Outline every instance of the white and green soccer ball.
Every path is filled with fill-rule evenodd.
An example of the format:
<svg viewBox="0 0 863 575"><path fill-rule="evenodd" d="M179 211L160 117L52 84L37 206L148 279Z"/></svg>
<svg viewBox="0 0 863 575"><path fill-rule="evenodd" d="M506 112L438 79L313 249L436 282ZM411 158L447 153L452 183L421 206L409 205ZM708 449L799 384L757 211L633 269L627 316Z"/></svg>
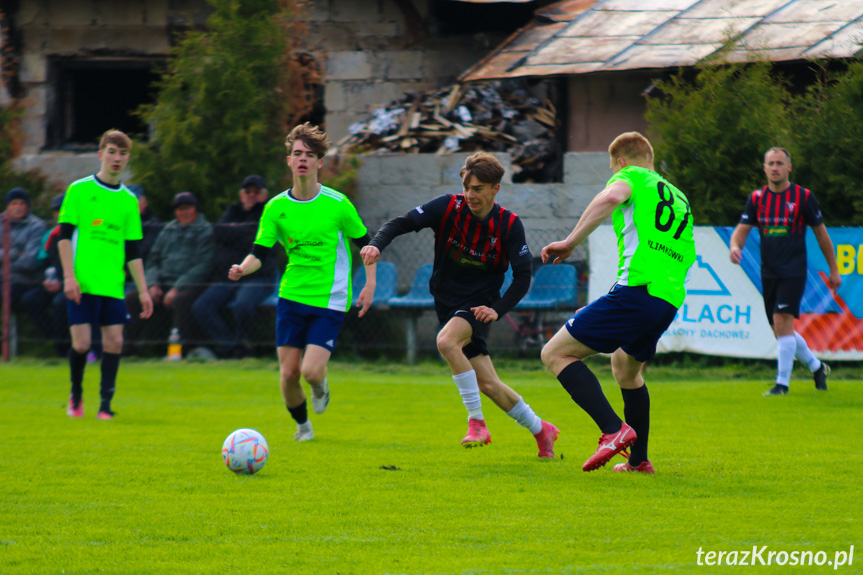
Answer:
<svg viewBox="0 0 863 575"><path fill-rule="evenodd" d="M264 466L268 458L269 449L265 438L258 432L252 429L243 428L235 431L228 436L224 442L222 449L222 456L225 464L232 472L240 474L254 474Z"/></svg>

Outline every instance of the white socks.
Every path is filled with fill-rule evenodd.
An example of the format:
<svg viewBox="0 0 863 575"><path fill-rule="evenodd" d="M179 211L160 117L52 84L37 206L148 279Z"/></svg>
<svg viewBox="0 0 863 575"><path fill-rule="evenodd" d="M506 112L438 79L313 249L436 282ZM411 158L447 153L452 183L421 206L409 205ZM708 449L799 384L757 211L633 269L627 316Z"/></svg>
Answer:
<svg viewBox="0 0 863 575"><path fill-rule="evenodd" d="M796 330L793 335L781 336L777 338L778 342L778 359L777 378L776 383L788 387L795 357L802 363L806 365L811 373L817 371L821 366L820 360L816 358L809 348L805 340Z"/></svg>
<svg viewBox="0 0 863 575"><path fill-rule="evenodd" d="M796 350L795 357L800 361L806 365L809 369L813 373L819 369L821 365L821 361L812 353L805 340L799 333L795 331L794 336L796 343Z"/></svg>
<svg viewBox="0 0 863 575"><path fill-rule="evenodd" d="M507 414L522 426L528 429L534 436L542 430L542 420L537 416L529 405L524 402L523 398L520 398L518 403Z"/></svg>
<svg viewBox="0 0 863 575"><path fill-rule="evenodd" d="M791 372L793 368L794 357L797 350L797 343L794 335L778 336L778 352L777 375L776 383L788 387L789 385Z"/></svg>
<svg viewBox="0 0 863 575"><path fill-rule="evenodd" d="M470 371L452 376L455 383L458 388L464 404L469 414L469 419L484 420L481 407L481 399L475 371Z"/></svg>
<svg viewBox="0 0 863 575"><path fill-rule="evenodd" d="M469 419L484 420L481 405L481 398L475 370L472 370L461 374L453 375L453 379L459 390L463 402L469 413ZM520 398L517 404L507 414L522 426L526 428L535 435L542 430L542 421L534 412L531 407Z"/></svg>

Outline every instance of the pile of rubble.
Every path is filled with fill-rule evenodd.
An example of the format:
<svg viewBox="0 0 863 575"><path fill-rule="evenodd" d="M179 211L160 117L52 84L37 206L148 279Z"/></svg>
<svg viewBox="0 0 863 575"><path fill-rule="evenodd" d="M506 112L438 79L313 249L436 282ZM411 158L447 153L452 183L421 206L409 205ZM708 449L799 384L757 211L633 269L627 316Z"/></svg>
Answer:
<svg viewBox="0 0 863 575"><path fill-rule="evenodd" d="M507 80L480 85L456 85L429 93L408 92L401 98L373 111L368 118L350 126L348 135L336 145L336 152L356 153L394 152L443 154L460 151L502 151L511 153L514 181L547 181L550 173L560 163L560 148L556 139L557 116L551 101L541 102L529 94L520 80Z"/></svg>

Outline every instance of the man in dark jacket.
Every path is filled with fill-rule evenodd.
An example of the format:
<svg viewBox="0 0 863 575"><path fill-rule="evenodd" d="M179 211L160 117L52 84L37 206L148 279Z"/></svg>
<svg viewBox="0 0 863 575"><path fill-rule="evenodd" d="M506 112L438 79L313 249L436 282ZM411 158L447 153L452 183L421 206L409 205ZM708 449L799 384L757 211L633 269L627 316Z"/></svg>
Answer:
<svg viewBox="0 0 863 575"><path fill-rule="evenodd" d="M16 187L9 191L5 198L5 211L0 214L0 238L2 238L2 229L9 225L9 245L4 245L0 239L0 291L6 279L2 263L8 255L9 265L10 300L12 308L17 307L26 291L40 283L41 265L37 257L40 249L42 238L45 232L45 225L42 219L30 213L30 196L24 188Z"/></svg>
<svg viewBox="0 0 863 575"><path fill-rule="evenodd" d="M193 193L186 191L174 196L173 205L176 218L168 223L160 232L145 261L146 278L155 309L161 306L172 309L173 326L179 328L180 334L186 341L196 340L195 326L191 316L191 305L204 289L210 273L213 254L213 226L198 209L198 201ZM126 327L126 341L132 344L140 332L139 307L137 291L126 294L126 304L132 319Z"/></svg>
<svg viewBox="0 0 863 575"><path fill-rule="evenodd" d="M21 306L27 310L44 335L53 341L58 357L66 357L69 347L69 339L67 317L67 299L63 290L62 275L62 267L57 246L59 239L60 226L57 224L44 234L37 259L40 263L40 269L44 268L44 278L41 283L28 290L21 299ZM59 194L53 198L50 206L56 223L65 194ZM94 342L100 330L94 330Z"/></svg>
<svg viewBox="0 0 863 575"><path fill-rule="evenodd" d="M228 280L228 272L236 261L242 261L255 238L260 218L267 200L268 192L264 181L259 175L250 175L243 180L239 195L239 201L229 206L215 227L216 252L212 283L193 305L193 315L208 338L218 343L217 355L221 358L235 358L244 356L242 343L246 338L260 304L273 290L276 267L276 258L268 258L261 272L252 277L245 277L235 283ZM230 329L221 312L226 308L230 310L234 328Z"/></svg>

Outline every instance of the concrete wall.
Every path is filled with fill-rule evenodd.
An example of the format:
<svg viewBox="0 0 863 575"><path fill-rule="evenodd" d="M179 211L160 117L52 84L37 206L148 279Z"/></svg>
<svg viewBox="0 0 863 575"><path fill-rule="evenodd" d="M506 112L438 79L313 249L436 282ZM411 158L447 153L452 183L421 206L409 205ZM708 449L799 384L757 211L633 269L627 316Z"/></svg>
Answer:
<svg viewBox="0 0 863 575"><path fill-rule="evenodd" d="M323 73L327 130L333 142L346 136L349 125L363 118L369 111L403 95L405 91L434 89L452 83L457 75L486 55L503 39L484 35L438 37L421 32L429 28L431 0L412 0L416 13L413 18L401 10L395 0L314 0L301 15L305 30L304 48L315 58ZM62 185L96 170L90 156L45 149L49 108L56 89L49 83L49 63L52 58L110 59L115 58L164 58L169 54L171 30L188 23L187 15L195 25L202 25L212 10L205 0L130 0L112 3L93 0L26 0L15 17L23 40L20 77L26 92L27 113L23 124L25 135L19 167L42 169L54 183Z"/></svg>
<svg viewBox="0 0 863 575"><path fill-rule="evenodd" d="M371 110L402 96L408 90L426 91L451 84L458 75L488 54L506 36L473 35L438 37L421 33L413 26L411 17L399 8L395 0L316 0L306 15L306 44L323 68L327 131L333 141L338 141L348 134L348 127L363 118ZM415 17L428 28L431 19L429 12L432 0L414 0Z"/></svg>
<svg viewBox="0 0 863 575"><path fill-rule="evenodd" d="M169 26L182 22L190 14L197 23L203 22L210 10L205 0L128 0L124 2L98 2L91 0L29 0L20 3L20 8L15 20L23 42L20 64L20 78L26 93L27 112L24 122L25 137L22 152L27 155L40 154L46 142L48 108L53 97L54 88L49 82L49 63L52 58L75 58L96 60L146 58L163 58L168 55L170 46Z"/></svg>
<svg viewBox="0 0 863 575"><path fill-rule="evenodd" d="M519 215L525 226L529 246L536 257L547 243L564 237L571 231L587 204L604 186L610 175L607 153L567 153L564 159L565 174L563 183L547 184L512 184L509 176L510 158L509 154L496 154L507 171L497 198L499 204ZM447 155L421 154L384 154L362 156L355 204L372 233L388 220L445 193L461 193L462 187L458 173L469 153ZM385 253L384 258L398 264L400 284L407 287L417 267L433 260L433 236L429 229L416 234L400 237Z"/></svg>

